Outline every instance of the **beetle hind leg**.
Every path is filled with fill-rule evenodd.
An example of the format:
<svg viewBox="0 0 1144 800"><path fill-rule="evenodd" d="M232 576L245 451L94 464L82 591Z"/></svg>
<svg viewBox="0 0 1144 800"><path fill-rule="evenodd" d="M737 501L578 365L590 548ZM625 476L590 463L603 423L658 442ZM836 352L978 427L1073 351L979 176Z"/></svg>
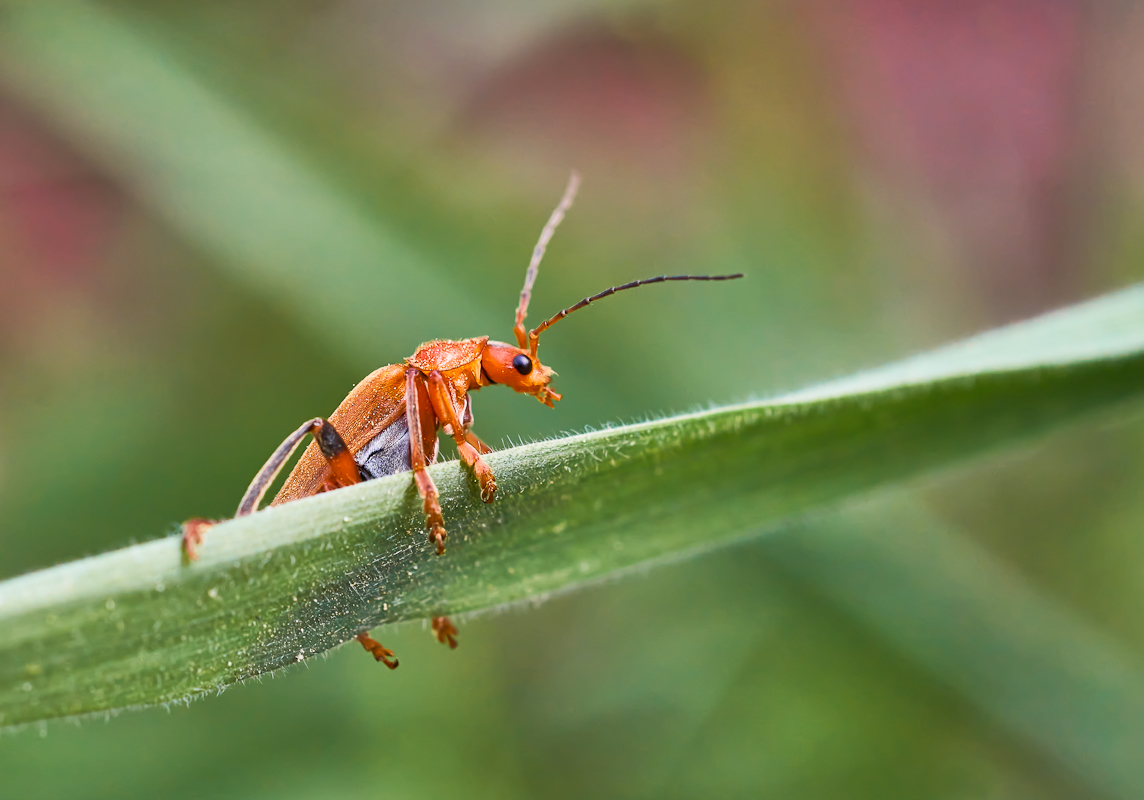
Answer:
<svg viewBox="0 0 1144 800"><path fill-rule="evenodd" d="M318 417L306 422L284 440L255 476L245 493L236 512L236 517L252 514L257 510L267 490L298 445L307 434L312 434L331 472L322 490L338 488L360 482L362 478L358 467L339 433L328 420ZM216 523L200 518L194 518L182 523L182 548L187 562L197 560L197 547L203 542L203 533Z"/></svg>
<svg viewBox="0 0 1144 800"><path fill-rule="evenodd" d="M390 669L395 669L399 666L399 662L392 651L384 647L381 643L369 636L368 632L363 632L354 638L361 643L364 648L374 656L376 660L384 664Z"/></svg>
<svg viewBox="0 0 1144 800"><path fill-rule="evenodd" d="M473 472L480 486L481 497L483 502L490 503L494 500L497 487L495 476L489 466L481 457L480 453L467 441L457 443L458 452L462 460Z"/></svg>

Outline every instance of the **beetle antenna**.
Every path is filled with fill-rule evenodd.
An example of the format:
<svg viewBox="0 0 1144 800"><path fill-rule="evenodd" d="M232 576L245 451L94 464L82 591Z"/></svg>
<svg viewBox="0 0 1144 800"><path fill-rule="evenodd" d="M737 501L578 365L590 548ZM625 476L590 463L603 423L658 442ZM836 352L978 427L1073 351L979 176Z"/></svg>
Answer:
<svg viewBox="0 0 1144 800"><path fill-rule="evenodd" d="M618 286L614 286L584 299L572 306L561 311L544 322L528 334L531 355L535 359L537 352L538 338L541 333L566 316L596 301L621 291L635 288L646 285L671 281L720 281L738 279L744 277L743 272L725 275L690 275L660 276L641 280L637 280ZM525 348L522 340L520 347Z"/></svg>
<svg viewBox="0 0 1144 800"><path fill-rule="evenodd" d="M572 204L580 183L579 173L573 170L561 201L553 212L544 228L534 249L520 297L515 319L514 333L521 349L526 347L526 330L523 323L525 319L533 285L537 276L539 266L548 244L561 221Z"/></svg>

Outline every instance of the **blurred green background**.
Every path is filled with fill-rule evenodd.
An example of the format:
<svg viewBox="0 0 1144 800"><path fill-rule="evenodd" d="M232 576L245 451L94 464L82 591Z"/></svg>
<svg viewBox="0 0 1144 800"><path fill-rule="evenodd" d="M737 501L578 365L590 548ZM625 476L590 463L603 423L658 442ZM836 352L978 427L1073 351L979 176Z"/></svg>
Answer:
<svg viewBox="0 0 1144 800"><path fill-rule="evenodd" d="M614 283L667 272L748 272L740 284L654 287L594 306L546 334L541 355L566 398L554 411L501 390L475 396L476 431L492 445L790 390L1144 278L1144 6L1044 0L654 3L574 0L185 2L0 3L0 578L171 532L184 517L228 515L264 458L303 418L332 411L356 380L432 338L511 337L512 314L532 245L574 166L584 175L580 198L549 249L532 302L534 320ZM462 625L460 649L448 653L417 625L381 632L403 663L390 674L356 648L189 706L0 735L0 797L530 797L1055 798L1144 795L1082 753L1115 749L1120 732L1102 721L1144 684L1143 426L1100 422L739 547ZM1051 669L1018 659L980 614L961 617L960 593L1003 618L1017 596L1030 603L1014 629L1056 635L1081 666L1116 662L1119 676L1049 726L1027 710L1070 690ZM988 674L1009 669L1032 700L1023 705L989 690ZM878 544L839 559L837 535Z"/></svg>

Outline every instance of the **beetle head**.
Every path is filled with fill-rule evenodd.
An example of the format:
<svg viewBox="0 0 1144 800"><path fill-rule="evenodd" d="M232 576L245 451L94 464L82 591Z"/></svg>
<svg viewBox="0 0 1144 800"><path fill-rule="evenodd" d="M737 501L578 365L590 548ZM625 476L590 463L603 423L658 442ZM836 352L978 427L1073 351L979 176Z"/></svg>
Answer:
<svg viewBox="0 0 1144 800"><path fill-rule="evenodd" d="M579 175L573 171L562 199L546 224L536 245L526 275L515 317L514 334L519 347L497 342L489 342L482 357L482 368L492 381L507 384L519 392L533 394L543 403L551 407L562 396L547 388L554 371L540 364L537 357L539 335L570 314L617 292L657 283L672 281L721 281L742 278L742 273L726 275L663 275L611 287L562 310L530 331L525 328L524 323L539 265L547 246L559 224L572 203L579 185Z"/></svg>
<svg viewBox="0 0 1144 800"><path fill-rule="evenodd" d="M555 372L542 364L526 350L505 343L490 341L482 353L481 362L482 371L490 382L506 385L518 392L534 395L541 403L554 408L554 402L561 399L561 395L551 390L549 384Z"/></svg>

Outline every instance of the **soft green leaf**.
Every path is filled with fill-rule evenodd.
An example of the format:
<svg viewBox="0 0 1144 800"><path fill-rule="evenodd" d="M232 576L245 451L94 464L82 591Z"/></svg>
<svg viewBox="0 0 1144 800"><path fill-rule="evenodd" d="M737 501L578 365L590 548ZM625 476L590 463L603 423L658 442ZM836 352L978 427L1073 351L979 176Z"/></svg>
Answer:
<svg viewBox="0 0 1144 800"><path fill-rule="evenodd" d="M532 601L651 562L677 559L777 527L792 518L860 493L1038 434L1087 413L1116 407L1144 393L1144 288L1138 287L884 368L784 397L526 445L488 456L501 488L495 504L481 504L472 478L457 462L433 466L451 535L447 556L438 558L425 541L419 500L408 474L377 480L225 523L210 531L197 564L183 566L177 537L158 540L0 583L0 725L185 699L309 658L381 623L478 612L509 603Z"/></svg>

